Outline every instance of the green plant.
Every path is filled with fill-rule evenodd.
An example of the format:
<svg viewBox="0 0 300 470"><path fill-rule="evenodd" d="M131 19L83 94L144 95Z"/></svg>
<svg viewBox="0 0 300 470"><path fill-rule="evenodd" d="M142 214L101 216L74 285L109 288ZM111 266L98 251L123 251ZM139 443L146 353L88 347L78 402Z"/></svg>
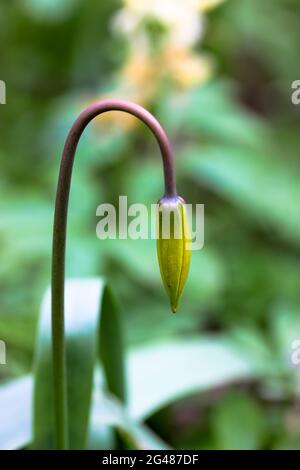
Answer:
<svg viewBox="0 0 300 470"><path fill-rule="evenodd" d="M78 143L83 132L90 121L97 116L109 111L122 111L134 115L146 124L154 134L159 145L163 162L165 189L164 199L160 204L160 208L166 202L179 201L176 190L175 178L172 153L168 138L158 122L150 113L140 106L128 101L116 100L104 100L91 105L83 111L72 126L66 141L62 157L56 197L53 237L52 272L52 333L54 404L56 445L58 449L65 449L69 448L67 405L67 380L66 363L64 313L65 265L65 252L68 204L73 164ZM176 311L180 295L187 275L188 263L184 254L186 250L184 246L176 240L162 240L163 249L159 251L160 266L164 281L170 294L172 309ZM179 214L184 222L186 218L182 208ZM183 229L182 241L185 246L186 233ZM183 207L182 199L179 206Z"/></svg>

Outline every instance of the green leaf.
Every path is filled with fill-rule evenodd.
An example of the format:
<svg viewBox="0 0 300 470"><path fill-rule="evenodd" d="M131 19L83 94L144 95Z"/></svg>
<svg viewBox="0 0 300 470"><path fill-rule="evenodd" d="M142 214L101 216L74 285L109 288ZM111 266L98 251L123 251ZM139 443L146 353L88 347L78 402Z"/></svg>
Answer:
<svg viewBox="0 0 300 470"><path fill-rule="evenodd" d="M155 287L162 295L165 300L163 288L162 289L158 262L156 258L156 251L155 240L119 240L106 240L106 255L125 270L127 275L136 281L144 284L148 287ZM225 282L223 266L219 256L209 246L204 250L193 252L189 277L186 286L186 293L183 298L183 301L190 300L199 304L209 298L215 300L219 292L223 287Z"/></svg>
<svg viewBox="0 0 300 470"><path fill-rule="evenodd" d="M74 8L78 2L78 0L63 0L65 1L57 0L25 0L23 6L33 17L41 21L51 22L52 21L62 21L67 16L71 14Z"/></svg>
<svg viewBox="0 0 300 470"><path fill-rule="evenodd" d="M167 448L166 444L162 442L146 428L138 424L163 407L177 400L195 393L203 392L219 386L242 380L250 380L260 375L250 356L245 355L233 342L221 337L206 337L201 339L195 338L165 342L133 349L129 354L127 364L129 387L129 395L128 412L121 406L117 398L109 396L109 405L105 398L109 395L103 393L99 381L99 374L94 374L95 383L91 416L89 427L89 447L96 448L107 446L107 440L104 436L108 426L112 426L118 429L126 443L134 448L149 448L156 449ZM39 401L35 391L35 414L39 411L39 415L34 418L38 421L39 431L38 437L44 431L51 430L49 423L49 409L50 397L46 397L44 386L51 390L50 375L46 369L46 384L38 384L44 394ZM31 402L25 397L28 392L20 394L20 408L24 408ZM78 405L82 413L86 407L83 402ZM78 423L74 415L72 423L76 430ZM0 436L4 435L6 431L0 428ZM28 441L30 442L31 433L27 431ZM21 445L26 445L24 440Z"/></svg>
<svg viewBox="0 0 300 470"><path fill-rule="evenodd" d="M156 450L167 449L170 447L157 436L146 426L137 422L129 416L128 412L118 399L110 394L101 393L100 386L95 389L92 417L92 428L98 430L102 425L113 426L119 433L128 447L136 450L149 449Z"/></svg>
<svg viewBox="0 0 300 470"><path fill-rule="evenodd" d="M176 94L170 96L160 104L160 115L162 122L166 122L170 130L176 134L184 129L186 133L189 132L194 136L199 136L199 132L205 136L223 141L229 143L236 143L250 145L256 147L258 142L264 141L269 135L267 128L262 120L239 105L235 97L235 91L233 86L227 82L211 82L204 86L184 92L180 95Z"/></svg>
<svg viewBox="0 0 300 470"><path fill-rule="evenodd" d="M188 395L205 391L218 386L230 383L235 380L250 379L258 375L258 371L250 356L245 354L231 342L222 337L207 337L199 339L195 337L182 340L168 341L133 349L129 354L127 367L129 376L129 405L130 415L136 419L143 420L165 406Z"/></svg>
<svg viewBox="0 0 300 470"><path fill-rule="evenodd" d="M122 436L127 445L137 449L151 449L155 450L168 449L168 445L164 442L145 426L134 422L128 415L126 409L116 397L110 394L102 392L97 383L94 392L89 432L88 445L88 449L99 449L99 435L103 444L106 439L107 445L105 448L109 448L111 436L108 432L113 428L117 429ZM32 439L32 415L31 410L33 386L33 380L32 376L27 376L13 381L0 387L1 418L0 423L0 450L12 450L29 447Z"/></svg>
<svg viewBox="0 0 300 470"><path fill-rule="evenodd" d="M67 364L67 385L70 447L74 449L81 449L86 447L88 434L89 420L92 401L92 393L95 369L99 356L104 370L108 390L121 400L125 400L125 383L123 363L123 352L122 329L118 312L114 301L108 288L102 280L97 278L85 280L75 279L66 281L65 292L65 321ZM50 290L48 290L43 301L34 370L35 383L34 390L33 421L34 429L33 448L53 449L54 443L53 425L52 374L51 333L51 321Z"/></svg>
<svg viewBox="0 0 300 470"><path fill-rule="evenodd" d="M276 159L270 157L262 151L252 150L240 147L209 146L200 151L195 147L185 151L184 170L193 178L207 185L226 198L243 211L247 210L248 215L260 221L261 225L269 230L273 227L281 236L299 244L300 234L300 213L298 201L300 200L300 191L297 177Z"/></svg>

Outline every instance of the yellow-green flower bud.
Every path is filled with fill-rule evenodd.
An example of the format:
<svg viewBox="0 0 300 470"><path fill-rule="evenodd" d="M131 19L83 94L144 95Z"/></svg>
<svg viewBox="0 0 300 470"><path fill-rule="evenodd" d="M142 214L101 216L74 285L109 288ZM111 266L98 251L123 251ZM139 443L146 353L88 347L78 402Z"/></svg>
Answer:
<svg viewBox="0 0 300 470"><path fill-rule="evenodd" d="M190 233L185 204L184 200L181 197L177 196L172 198L164 197L158 201L157 232L157 249L159 265L162 278L164 285L169 297L172 311L176 313L183 290L188 274L189 269L191 252L189 248L190 238Z"/></svg>

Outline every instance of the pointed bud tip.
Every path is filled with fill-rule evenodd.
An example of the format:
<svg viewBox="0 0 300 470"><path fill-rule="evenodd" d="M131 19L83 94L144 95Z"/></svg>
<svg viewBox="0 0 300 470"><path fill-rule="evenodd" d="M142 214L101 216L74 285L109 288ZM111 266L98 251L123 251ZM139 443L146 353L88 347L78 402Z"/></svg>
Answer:
<svg viewBox="0 0 300 470"><path fill-rule="evenodd" d="M175 314L177 313L178 307L179 307L178 302L172 301L174 302L170 302L170 305L172 313Z"/></svg>

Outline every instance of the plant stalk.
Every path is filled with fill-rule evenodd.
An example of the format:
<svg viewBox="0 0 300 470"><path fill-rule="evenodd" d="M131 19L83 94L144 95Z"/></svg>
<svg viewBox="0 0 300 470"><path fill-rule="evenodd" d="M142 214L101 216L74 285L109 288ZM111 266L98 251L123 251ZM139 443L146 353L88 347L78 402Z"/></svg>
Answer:
<svg viewBox="0 0 300 470"><path fill-rule="evenodd" d="M52 346L53 368L54 402L54 417L55 447L60 450L65 450L69 448L68 433L67 392L66 357L64 315L65 254L68 204L72 172L77 145L84 130L90 121L97 116L108 111L122 111L134 115L148 126L156 138L161 152L164 173L165 197L173 197L177 196L172 151L169 141L164 131L153 115L140 106L131 102L122 100L103 100L90 105L81 113L73 125L66 140L61 161L56 197L53 234L52 261Z"/></svg>

